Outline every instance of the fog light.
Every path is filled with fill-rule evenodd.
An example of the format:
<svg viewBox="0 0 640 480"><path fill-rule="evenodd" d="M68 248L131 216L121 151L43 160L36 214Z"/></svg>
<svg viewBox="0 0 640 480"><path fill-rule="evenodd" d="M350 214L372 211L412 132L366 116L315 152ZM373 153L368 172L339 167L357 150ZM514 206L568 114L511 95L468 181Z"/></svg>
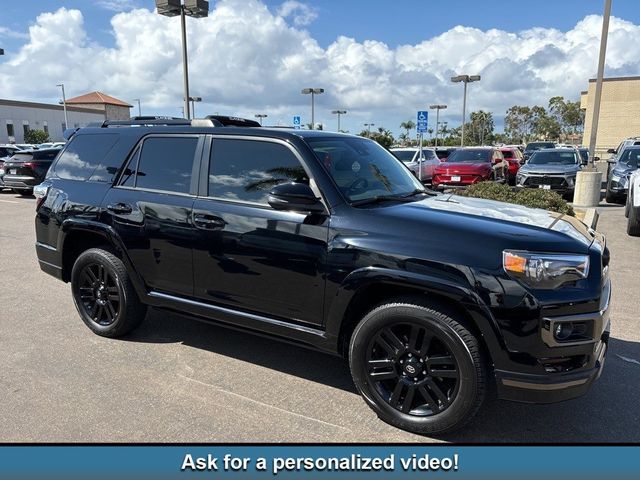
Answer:
<svg viewBox="0 0 640 480"><path fill-rule="evenodd" d="M573 324L569 322L564 323L558 323L555 328L554 335L557 340L562 341L568 339L573 333Z"/></svg>

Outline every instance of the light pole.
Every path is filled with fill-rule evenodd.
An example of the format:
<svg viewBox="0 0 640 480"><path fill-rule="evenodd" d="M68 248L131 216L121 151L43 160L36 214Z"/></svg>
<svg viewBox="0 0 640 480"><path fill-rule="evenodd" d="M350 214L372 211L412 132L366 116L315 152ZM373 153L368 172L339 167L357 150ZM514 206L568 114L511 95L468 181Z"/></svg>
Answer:
<svg viewBox="0 0 640 480"><path fill-rule="evenodd" d="M305 88L301 90L302 95L303 94L311 94L311 130L315 129L314 106L314 97L316 94L320 94L324 93L324 89L322 88Z"/></svg>
<svg viewBox="0 0 640 480"><path fill-rule="evenodd" d="M183 69L184 95L184 109L187 119L191 118L189 106L189 92L188 69L186 26L186 16L197 18L208 17L208 0L185 0L183 5L180 0L155 0L158 14L170 17L181 15L181 21L182 45Z"/></svg>
<svg viewBox="0 0 640 480"><path fill-rule="evenodd" d="M263 125L263 119L268 117L268 115L266 114L255 114L255 117L258 118L261 126Z"/></svg>
<svg viewBox="0 0 640 480"><path fill-rule="evenodd" d="M437 148L438 142L438 137L439 117L439 111L442 109L446 109L448 105L442 104L437 104L433 105L430 105L429 109L436 109L436 129L435 134L436 132L435 141L435 145Z"/></svg>
<svg viewBox="0 0 640 480"><path fill-rule="evenodd" d="M137 102L138 106L138 116L141 116L141 106L140 99L132 99Z"/></svg>
<svg viewBox="0 0 640 480"><path fill-rule="evenodd" d="M577 172L576 177L576 182L574 190L574 205L580 207L597 207L600 201L600 193L603 174L594 168L594 159L601 99L609 24L611 9L611 0L605 0L598 66L596 84L593 113L590 136L589 145L588 169Z"/></svg>
<svg viewBox="0 0 640 480"><path fill-rule="evenodd" d="M192 96L190 98L189 96L189 101L191 101L191 114L192 118L195 118L195 102L200 102L202 101L202 97Z"/></svg>
<svg viewBox="0 0 640 480"><path fill-rule="evenodd" d="M461 146L464 146L464 126L466 119L466 107L467 85L468 83L477 81L481 80L481 75L456 75L458 76L451 77L451 81L455 83L464 82L463 108L462 115L461 140Z"/></svg>
<svg viewBox="0 0 640 480"><path fill-rule="evenodd" d="M67 113L65 92L64 83L63 83L55 85L61 87L62 93L64 117L65 121L65 129L69 127Z"/></svg>
<svg viewBox="0 0 640 480"><path fill-rule="evenodd" d="M364 126L368 128L368 135L370 138L371 132L371 127L376 125L373 123L365 123Z"/></svg>
<svg viewBox="0 0 640 480"><path fill-rule="evenodd" d="M332 113L333 114L337 115L338 129L337 131L340 132L340 119L341 115L345 114L348 112L345 110L333 110Z"/></svg>

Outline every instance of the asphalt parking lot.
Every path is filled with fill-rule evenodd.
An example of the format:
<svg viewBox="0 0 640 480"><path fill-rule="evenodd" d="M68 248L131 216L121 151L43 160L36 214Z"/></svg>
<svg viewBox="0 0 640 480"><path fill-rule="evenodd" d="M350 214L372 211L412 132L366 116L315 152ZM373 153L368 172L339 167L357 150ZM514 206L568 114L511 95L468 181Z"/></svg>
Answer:
<svg viewBox="0 0 640 480"><path fill-rule="evenodd" d="M556 405L524 405L494 400L484 406L477 418L462 431L436 439L408 434L382 423L356 394L346 363L338 358L151 309L142 327L123 340L110 340L93 335L80 320L71 301L70 287L39 271L34 249L34 199L7 192L0 193L0 388L0 442L412 442L435 441L480 442L640 442L640 317L638 313L638 288L640 284L640 239L625 235L626 220L621 206L602 205L598 229L607 235L612 257L612 336L603 376L585 397Z"/></svg>

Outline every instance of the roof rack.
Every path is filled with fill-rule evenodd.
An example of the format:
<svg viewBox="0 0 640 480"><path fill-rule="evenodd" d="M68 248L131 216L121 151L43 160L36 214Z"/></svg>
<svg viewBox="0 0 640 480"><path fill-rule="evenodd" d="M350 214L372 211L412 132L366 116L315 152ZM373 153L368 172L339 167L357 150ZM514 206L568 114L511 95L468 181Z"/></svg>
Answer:
<svg viewBox="0 0 640 480"><path fill-rule="evenodd" d="M216 115L208 115L204 118L211 120L215 126L221 127L222 126L230 126L253 127L259 127L261 126L259 122L252 120L246 119L239 117Z"/></svg>

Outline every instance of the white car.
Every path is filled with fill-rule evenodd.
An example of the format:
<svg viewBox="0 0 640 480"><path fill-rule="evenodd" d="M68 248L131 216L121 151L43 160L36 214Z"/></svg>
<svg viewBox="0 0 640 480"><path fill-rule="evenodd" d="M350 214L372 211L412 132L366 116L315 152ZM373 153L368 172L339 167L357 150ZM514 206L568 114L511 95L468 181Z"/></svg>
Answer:
<svg viewBox="0 0 640 480"><path fill-rule="evenodd" d="M640 169L638 169L633 172L629 178L628 194L627 195L625 210L625 216L627 216L627 233L632 236L640 236Z"/></svg>
<svg viewBox="0 0 640 480"><path fill-rule="evenodd" d="M399 159L424 183L430 183L435 169L440 162L435 152L434 148L427 147L422 149L423 155L421 165L421 174L420 176L419 147L403 147L401 148L392 148L391 152Z"/></svg>

